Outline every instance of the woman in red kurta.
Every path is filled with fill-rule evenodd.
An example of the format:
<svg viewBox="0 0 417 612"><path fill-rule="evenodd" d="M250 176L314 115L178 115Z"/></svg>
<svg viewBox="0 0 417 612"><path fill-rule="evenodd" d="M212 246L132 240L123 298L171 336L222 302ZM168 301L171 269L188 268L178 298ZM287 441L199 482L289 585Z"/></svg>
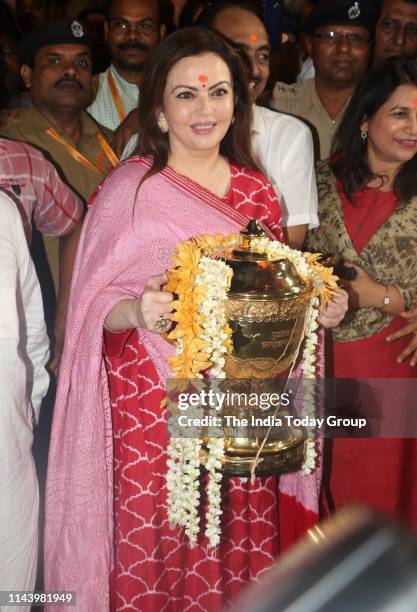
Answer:
<svg viewBox="0 0 417 612"><path fill-rule="evenodd" d="M361 414L369 419L369 426L361 435L372 435L373 439L356 437L334 438L332 445L328 502L337 509L350 502L359 501L398 518L406 519L417 529L417 459L416 428L410 419L416 403L412 388L402 379L415 378L416 372L408 362L398 363L397 357L402 348L386 342L388 336L404 325L398 314L414 305L417 294L417 184L415 180L417 165L417 111L414 102L417 98L417 69L409 60L390 60L372 70L355 93L340 127L337 143L339 153L331 160L320 165L317 172L320 201L320 228L312 231L308 241L308 247L328 253L355 271L356 279L343 282L350 296L350 310L347 317L333 332L333 373L335 377L355 379L349 383L338 381L338 399L340 416ZM406 346L408 341L405 337L401 342Z"/></svg>
<svg viewBox="0 0 417 612"><path fill-rule="evenodd" d="M221 543L213 550L203 536L192 549L182 531L168 525L166 502L167 445L166 414L160 407L170 372L168 360L175 350L158 332L157 322L171 314L173 296L161 290L177 243L200 234L237 233L252 216L261 220L270 236L280 239L280 208L272 187L259 171L250 149L250 104L241 63L232 49L212 32L199 30L178 32L162 42L147 67L141 93L139 147L138 155L116 169L96 194L86 218L77 257L53 426L47 488L46 536L46 587L50 590L76 590L78 611L99 612L111 609L178 612L195 610L220 611L249 580L271 565L281 548L293 541L317 520L321 469L320 458L310 476L300 472L279 478L256 479L254 484L235 478L224 481ZM341 319L344 309L331 304L322 317Z"/></svg>
<svg viewBox="0 0 417 612"><path fill-rule="evenodd" d="M170 529L167 516L166 487L167 435L165 417L159 406L166 395L154 366L136 330L119 334L105 332L106 359L113 418L115 479L116 561L112 582L115 610L128 601L134 610L220 610L237 595L244 584L269 568L278 555L280 546L279 533L278 482L276 477L258 478L254 485L239 478L225 478L223 484L224 508L222 518L222 540L216 550L210 549L204 537L196 548L191 548L181 528ZM258 173L232 164L230 189L222 201L247 217L259 219L281 240L279 205L271 185ZM316 512L304 510L306 529L317 521Z"/></svg>

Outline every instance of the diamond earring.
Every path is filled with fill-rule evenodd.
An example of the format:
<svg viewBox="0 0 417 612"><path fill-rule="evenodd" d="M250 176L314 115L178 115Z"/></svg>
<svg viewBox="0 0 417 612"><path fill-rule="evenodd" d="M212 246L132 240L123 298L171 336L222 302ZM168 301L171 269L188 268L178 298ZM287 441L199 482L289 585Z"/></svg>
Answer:
<svg viewBox="0 0 417 612"><path fill-rule="evenodd" d="M158 126L162 133L167 133L169 129L167 121L165 115L162 113L160 113L158 117L157 122Z"/></svg>
<svg viewBox="0 0 417 612"><path fill-rule="evenodd" d="M360 132L360 136L362 140L363 144L365 144L367 140L368 136L367 132L364 130L363 130Z"/></svg>

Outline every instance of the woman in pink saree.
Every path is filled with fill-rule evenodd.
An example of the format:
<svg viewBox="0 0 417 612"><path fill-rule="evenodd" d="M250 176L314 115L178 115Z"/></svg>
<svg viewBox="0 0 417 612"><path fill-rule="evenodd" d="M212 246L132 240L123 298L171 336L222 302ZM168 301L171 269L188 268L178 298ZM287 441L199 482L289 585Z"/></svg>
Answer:
<svg viewBox="0 0 417 612"><path fill-rule="evenodd" d="M76 590L77 611L129 610L178 612L195 610L216 612L235 599L243 585L267 569L280 553L317 521L321 467L319 460L313 473L254 479L254 484L234 477L225 482L221 543L212 549L204 537L191 549L184 533L168 524L166 480L167 443L166 414L160 407L170 373L168 359L174 349L156 331L160 317L170 318L173 295L161 291L177 243L199 234L237 232L253 216L261 221L271 236L281 240L279 204L273 189L260 172L250 148L250 104L241 65L233 50L212 32L185 29L162 42L149 64L141 91L139 154L118 167L100 188L90 204L78 252L53 427L47 488L45 573L47 590ZM344 296L322 313L322 322L337 324L345 309Z"/></svg>

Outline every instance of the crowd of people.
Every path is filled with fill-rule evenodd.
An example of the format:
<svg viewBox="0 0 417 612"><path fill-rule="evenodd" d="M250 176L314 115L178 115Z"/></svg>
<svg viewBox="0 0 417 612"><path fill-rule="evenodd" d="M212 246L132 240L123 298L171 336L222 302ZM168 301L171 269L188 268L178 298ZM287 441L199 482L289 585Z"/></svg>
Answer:
<svg viewBox="0 0 417 612"><path fill-rule="evenodd" d="M383 423L397 409L409 424L413 398L404 380L416 378L417 352L417 53L417 0L310 0L282 3L252 0L111 0L105 3L17 2L0 2L0 212L1 282L0 339L3 408L0 417L0 591L76 591L76 610L218 611L234 602L247 582L257 579L288 548L324 516L357 500L417 528L417 442L410 431L401 436L340 437L317 444L319 453L314 470L247 480L232 476L225 481L221 542L213 549L202 535L194 548L181 529L169 524L166 481L168 436L163 406L173 347L162 337L160 322L172 317L174 296L163 289L177 243L200 234L231 234L255 217L273 237L295 249L324 253L340 271L340 287L328 303L320 305L322 376L357 381L340 399L344 411L371 407ZM48 374L56 382L45 497L45 517L41 516L44 552L38 541L39 498L32 448L42 400L48 390ZM279 67L289 56L297 58L293 83ZM42 409L52 412L51 392Z"/></svg>

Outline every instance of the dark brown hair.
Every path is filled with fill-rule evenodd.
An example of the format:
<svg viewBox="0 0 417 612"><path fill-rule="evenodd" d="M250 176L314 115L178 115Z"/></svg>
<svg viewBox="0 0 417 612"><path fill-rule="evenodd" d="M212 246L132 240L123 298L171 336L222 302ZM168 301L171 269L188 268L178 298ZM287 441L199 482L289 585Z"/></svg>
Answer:
<svg viewBox="0 0 417 612"><path fill-rule="evenodd" d="M140 90L138 145L134 154L153 157L153 166L146 174L143 180L159 172L167 165L169 153L169 134L163 134L157 124L157 114L162 105L164 92L168 75L173 66L183 58L211 53L215 54L223 60L230 70L235 101L234 120L220 145L220 153L231 161L255 170L261 170L252 152L250 135L251 117L251 104L244 67L238 55L232 47L215 33L204 28L186 28L174 33L162 41L145 68L143 83Z"/></svg>

